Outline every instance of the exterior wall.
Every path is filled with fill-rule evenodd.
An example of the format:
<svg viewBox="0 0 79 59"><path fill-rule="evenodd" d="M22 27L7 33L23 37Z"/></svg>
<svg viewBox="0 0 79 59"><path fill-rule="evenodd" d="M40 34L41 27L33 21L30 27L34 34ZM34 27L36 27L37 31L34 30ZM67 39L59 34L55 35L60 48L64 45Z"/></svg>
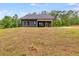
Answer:
<svg viewBox="0 0 79 59"><path fill-rule="evenodd" d="M37 21L29 21L29 25L31 28L31 26L35 27L37 23Z"/></svg>
<svg viewBox="0 0 79 59"><path fill-rule="evenodd" d="M21 20L21 23L22 27L51 27L51 21L47 20L49 21L45 20Z"/></svg>
<svg viewBox="0 0 79 59"><path fill-rule="evenodd" d="M32 20L34 21L28 20L22 20L21 23L22 26L25 27L36 27L37 25L37 21Z"/></svg>
<svg viewBox="0 0 79 59"><path fill-rule="evenodd" d="M24 27L28 26L28 25L27 21L21 21L21 25Z"/></svg>

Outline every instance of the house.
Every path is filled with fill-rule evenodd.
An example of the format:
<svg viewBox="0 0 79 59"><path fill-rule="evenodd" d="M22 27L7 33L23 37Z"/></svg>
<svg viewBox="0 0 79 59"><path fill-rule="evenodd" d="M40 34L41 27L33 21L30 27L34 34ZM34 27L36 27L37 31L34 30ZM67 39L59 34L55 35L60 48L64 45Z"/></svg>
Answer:
<svg viewBox="0 0 79 59"><path fill-rule="evenodd" d="M29 14L25 15L25 16L21 18L21 26L24 27L51 27L51 21L55 18L53 16L45 14Z"/></svg>

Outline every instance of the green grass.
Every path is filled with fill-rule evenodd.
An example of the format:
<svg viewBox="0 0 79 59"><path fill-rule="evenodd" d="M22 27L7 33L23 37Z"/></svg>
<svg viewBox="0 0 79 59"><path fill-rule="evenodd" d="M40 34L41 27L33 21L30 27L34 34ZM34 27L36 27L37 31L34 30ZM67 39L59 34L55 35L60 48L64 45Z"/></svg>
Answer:
<svg viewBox="0 0 79 59"><path fill-rule="evenodd" d="M0 29L0 55L4 56L8 55L6 56L12 56L10 55L17 56L15 55L19 56L32 55L44 55L48 56L48 55L52 56L52 55L56 56L55 55L59 56L63 55L64 56L68 55L68 56L72 55L70 56L74 55L77 56L75 55L79 55L79 46L78 48L79 44L79 28L73 28L75 27L70 28L66 28L54 27L49 27L39 28L27 27L29 28L25 27L27 28L21 28L5 29Z"/></svg>

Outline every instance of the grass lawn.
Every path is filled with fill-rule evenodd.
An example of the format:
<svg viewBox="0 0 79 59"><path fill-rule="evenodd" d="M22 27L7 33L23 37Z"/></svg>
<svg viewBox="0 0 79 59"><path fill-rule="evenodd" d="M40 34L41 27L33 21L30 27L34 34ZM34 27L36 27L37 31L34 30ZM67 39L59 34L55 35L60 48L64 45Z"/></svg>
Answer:
<svg viewBox="0 0 79 59"><path fill-rule="evenodd" d="M5 56L5 55L8 56L8 55L11 56L11 55L16 56L16 55L18 56L33 55L43 55L48 56L48 55L52 56L52 55L56 56L55 55L59 56L64 55L62 56L69 55L67 56L71 55L75 55L75 56L79 55L79 28L74 27L70 28L66 28L62 27L64 28L60 27L61 28L57 27L58 28L53 27L49 28L51 27L47 28L49 27L45 28L47 27L43 28L39 28L35 27L37 28L30 27L32 28L27 27L29 28L25 27L27 28L21 28L5 29L0 29L0 55Z"/></svg>

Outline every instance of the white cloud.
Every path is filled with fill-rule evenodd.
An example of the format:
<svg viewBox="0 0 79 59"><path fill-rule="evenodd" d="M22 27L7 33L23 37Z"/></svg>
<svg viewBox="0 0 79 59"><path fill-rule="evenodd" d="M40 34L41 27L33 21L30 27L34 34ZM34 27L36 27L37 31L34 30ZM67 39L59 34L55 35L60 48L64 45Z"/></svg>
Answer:
<svg viewBox="0 0 79 59"><path fill-rule="evenodd" d="M76 8L72 8L72 10L79 11L79 7L74 7Z"/></svg>
<svg viewBox="0 0 79 59"><path fill-rule="evenodd" d="M75 5L79 7L79 4Z"/></svg>
<svg viewBox="0 0 79 59"><path fill-rule="evenodd" d="M35 6L39 4L33 3L29 5L34 6Z"/></svg>
<svg viewBox="0 0 79 59"><path fill-rule="evenodd" d="M69 8L72 10L79 11L79 3L69 3L67 4L73 7Z"/></svg>
<svg viewBox="0 0 79 59"><path fill-rule="evenodd" d="M76 3L68 3L68 5L76 5Z"/></svg>
<svg viewBox="0 0 79 59"><path fill-rule="evenodd" d="M73 6L78 6L79 8L79 3L68 3L68 5Z"/></svg>
<svg viewBox="0 0 79 59"><path fill-rule="evenodd" d="M38 5L44 6L48 6L48 3L32 3L29 5L34 6L40 6Z"/></svg>

